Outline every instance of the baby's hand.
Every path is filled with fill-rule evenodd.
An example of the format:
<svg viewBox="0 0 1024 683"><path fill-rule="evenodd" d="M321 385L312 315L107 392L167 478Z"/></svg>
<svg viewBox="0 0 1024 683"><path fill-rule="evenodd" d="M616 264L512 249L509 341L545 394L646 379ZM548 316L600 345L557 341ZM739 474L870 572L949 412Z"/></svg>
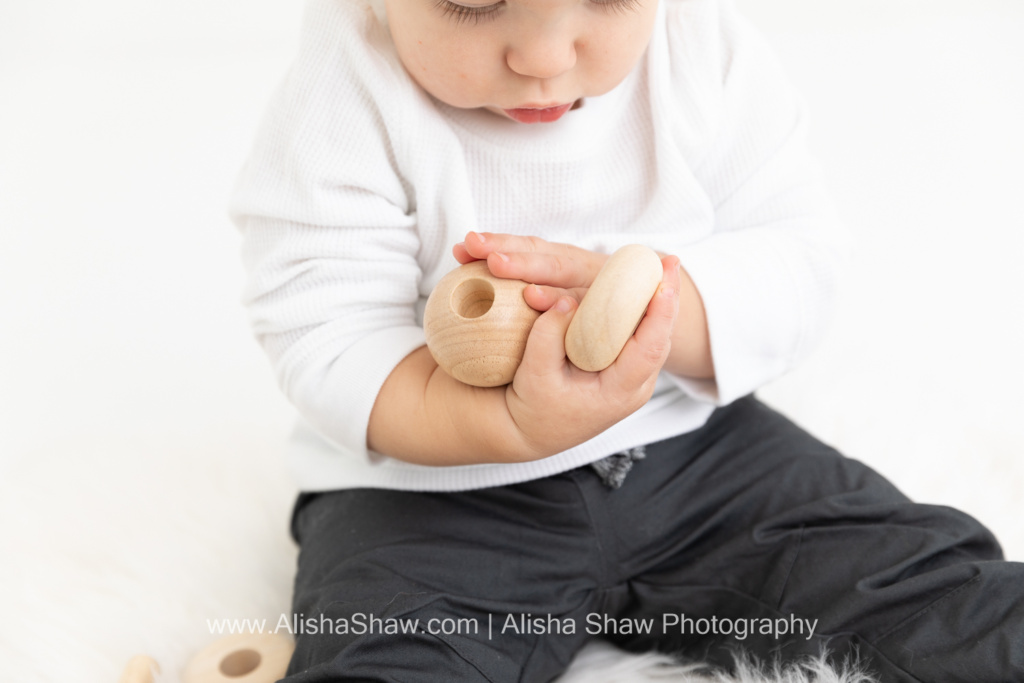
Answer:
<svg viewBox="0 0 1024 683"><path fill-rule="evenodd" d="M571 294L558 294L532 327L523 359L512 382L506 389L506 405L524 443L524 460L548 456L578 445L602 432L641 407L652 395L657 378L669 354L672 332L679 305L680 271L676 257L667 257L663 262L663 278L640 324L614 363L601 372L586 372L572 365L566 357L564 339L570 321L577 310L578 302ZM547 286L541 295L560 289L580 289Z"/></svg>
<svg viewBox="0 0 1024 683"><path fill-rule="evenodd" d="M541 238L503 234L469 232L464 242L454 245L453 254L462 265L475 260L486 260L491 273L497 277L522 280L536 285L525 289L524 298L531 307L539 311L548 311L564 294L573 297L577 302L581 300L609 256L570 245L545 241Z"/></svg>

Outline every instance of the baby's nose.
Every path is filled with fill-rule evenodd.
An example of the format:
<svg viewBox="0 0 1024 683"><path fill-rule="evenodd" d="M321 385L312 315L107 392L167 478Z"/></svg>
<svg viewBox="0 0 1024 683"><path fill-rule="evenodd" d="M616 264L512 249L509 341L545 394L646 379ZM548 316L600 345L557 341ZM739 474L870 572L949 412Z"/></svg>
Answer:
<svg viewBox="0 0 1024 683"><path fill-rule="evenodd" d="M571 70L577 62L577 52L574 38L562 31L554 30L547 30L518 38L506 51L506 61L510 69L520 75L540 79L551 79Z"/></svg>

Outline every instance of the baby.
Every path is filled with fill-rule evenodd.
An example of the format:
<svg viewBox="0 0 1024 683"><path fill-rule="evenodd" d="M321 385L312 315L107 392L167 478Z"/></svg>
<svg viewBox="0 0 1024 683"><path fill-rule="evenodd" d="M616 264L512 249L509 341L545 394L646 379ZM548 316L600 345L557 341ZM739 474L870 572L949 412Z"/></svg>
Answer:
<svg viewBox="0 0 1024 683"><path fill-rule="evenodd" d="M269 111L232 203L250 277L245 295L255 330L300 418L288 454L300 490L291 525L301 550L294 597L297 648L286 681L397 680L549 681L559 675L588 638L604 638L630 651L660 650L730 668L739 650L759 658L856 657L885 681L1005 681L1024 668L1022 568L1004 561L993 535L968 516L948 508L913 504L878 474L829 448L751 396L756 389L798 365L823 337L847 244L804 144L804 109L763 40L738 16L731 0L497 0L310 0L299 56ZM440 278L458 264L484 259L494 276L526 281L525 301L540 312L511 384L489 389L466 386L441 372L423 343L423 303ZM643 243L662 253L663 279L641 323L614 365L598 373L583 372L567 361L563 341L568 324L608 254L628 243Z"/></svg>

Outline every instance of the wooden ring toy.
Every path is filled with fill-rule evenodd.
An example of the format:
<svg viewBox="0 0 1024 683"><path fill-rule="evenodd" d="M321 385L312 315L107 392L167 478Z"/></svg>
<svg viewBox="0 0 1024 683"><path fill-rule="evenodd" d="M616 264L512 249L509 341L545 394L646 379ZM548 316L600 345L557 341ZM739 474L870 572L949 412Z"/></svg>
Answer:
<svg viewBox="0 0 1024 683"><path fill-rule="evenodd" d="M230 635L214 642L198 653L187 665L182 678L182 683L273 683L284 677L295 646L291 639L275 634L243 634ZM160 668L155 660L145 655L138 655L129 660L118 683L154 683L154 674L160 673Z"/></svg>
<svg viewBox="0 0 1024 683"><path fill-rule="evenodd" d="M604 370L614 362L639 324L662 279L663 269L660 257L650 248L640 245L628 245L619 249L607 260L584 297L568 328L565 341L566 353L570 361L582 370L594 372Z"/></svg>
<svg viewBox="0 0 1024 683"><path fill-rule="evenodd" d="M214 642L198 653L188 664L182 678L183 683L272 683L284 677L290 659L295 646L293 640L277 634L252 634L242 633L225 637Z"/></svg>

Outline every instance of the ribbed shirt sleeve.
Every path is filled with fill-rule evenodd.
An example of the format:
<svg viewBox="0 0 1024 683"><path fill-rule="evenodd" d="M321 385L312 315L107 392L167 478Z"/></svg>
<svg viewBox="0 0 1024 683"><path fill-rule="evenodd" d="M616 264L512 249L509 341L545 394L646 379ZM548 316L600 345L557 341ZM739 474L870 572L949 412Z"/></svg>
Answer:
<svg viewBox="0 0 1024 683"><path fill-rule="evenodd" d="M804 104L791 86L772 50L737 14L728 0L718 6L720 97L709 139L692 171L706 192L714 214L714 230L705 238L681 247L677 253L702 297L707 314L715 375L714 382L674 378L681 388L694 397L721 405L747 394L798 365L820 341L828 327L847 251L847 233L837 220L820 172L808 153L806 143L807 121Z"/></svg>
<svg viewBox="0 0 1024 683"><path fill-rule="evenodd" d="M388 39L378 24L336 2L316 0L308 4L301 50L284 84L274 97L252 153L241 174L231 205L231 214L243 237L243 260L249 275L244 297L257 338L269 356L281 388L309 424L346 453L367 458L366 433L373 402L389 373L405 356L424 343L423 331L415 319L421 273L416 259L421 245L416 229L414 200L398 170L389 119L379 103L403 106L378 92L400 76L397 65L372 51Z"/></svg>

